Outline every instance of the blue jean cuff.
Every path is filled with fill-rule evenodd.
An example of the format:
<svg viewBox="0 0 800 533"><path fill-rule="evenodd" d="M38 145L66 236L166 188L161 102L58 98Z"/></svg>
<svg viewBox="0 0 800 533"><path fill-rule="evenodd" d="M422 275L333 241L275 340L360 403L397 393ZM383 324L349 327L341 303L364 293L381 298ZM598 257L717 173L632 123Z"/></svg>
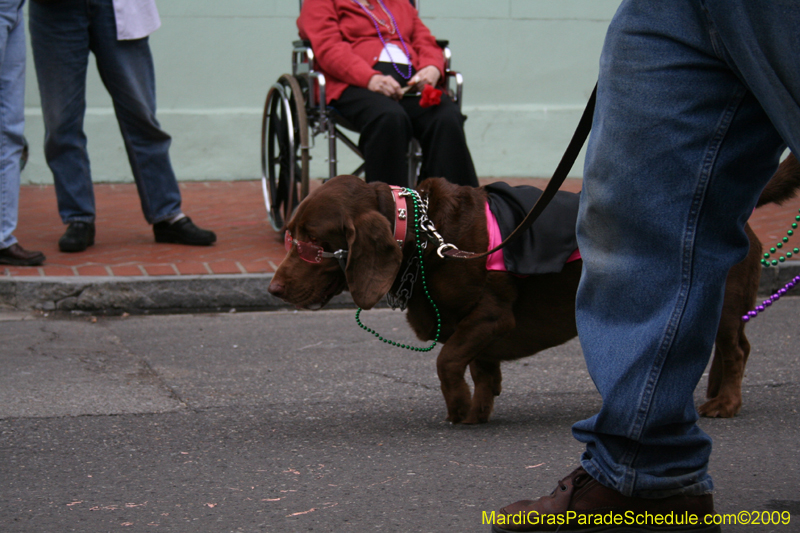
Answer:
<svg viewBox="0 0 800 533"><path fill-rule="evenodd" d="M633 497L651 499L660 499L678 495L687 496L697 496L712 493L714 488L712 479L705 475L705 480L686 486L676 488L641 490L636 490L635 483L618 482L614 479L607 475L590 459L581 459L581 465L588 474L602 485L614 489L626 496ZM635 480L636 473L632 469L626 468L629 474L625 476ZM668 479L664 481L668 484Z"/></svg>
<svg viewBox="0 0 800 533"><path fill-rule="evenodd" d="M165 216L158 217L158 218L154 220L150 223L154 225L160 222L170 220L175 217L181 214L183 210L179 209Z"/></svg>
<svg viewBox="0 0 800 533"><path fill-rule="evenodd" d="M67 225L71 223L76 222L94 223L95 222L95 218L96 217L93 216L89 217L74 217L63 221L64 224Z"/></svg>
<svg viewBox="0 0 800 533"><path fill-rule="evenodd" d="M0 250L4 250L12 246L18 242L16 238L12 235L5 240L1 242L0 243Z"/></svg>

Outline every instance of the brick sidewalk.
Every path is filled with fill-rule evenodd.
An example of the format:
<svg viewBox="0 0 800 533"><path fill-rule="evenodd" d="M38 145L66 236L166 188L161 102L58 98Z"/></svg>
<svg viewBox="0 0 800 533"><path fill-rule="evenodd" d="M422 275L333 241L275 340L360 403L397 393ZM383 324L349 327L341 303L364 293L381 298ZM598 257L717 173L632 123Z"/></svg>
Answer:
<svg viewBox="0 0 800 533"><path fill-rule="evenodd" d="M21 187L19 222L15 235L26 249L43 251L48 259L42 267L0 267L0 276L144 276L269 273L274 271L284 256L282 237L273 231L267 220L259 181L237 181L233 182L182 182L183 209L199 226L217 232L218 242L208 248L155 243L151 229L142 216L136 189L133 184L96 184L97 228L96 244L83 253L66 254L58 251L57 242L65 229L58 216L53 186L25 186ZM785 207L767 206L757 211L750 220L761 241L771 246L784 235L798 213L800 201L792 200ZM515 185L528 184L544 188L546 179L513 179L505 181ZM580 191L581 180L568 180L563 189Z"/></svg>
<svg viewBox="0 0 800 533"><path fill-rule="evenodd" d="M281 244L268 222L262 198L260 181L239 181L235 182L185 182L180 184L184 210L199 226L216 232L219 241L210 247L198 247L155 243L151 226L144 221L135 184L95 184L97 213L95 245L80 253L61 253L56 244L65 229L58 215L53 186L25 186L21 187L19 221L16 236L25 249L42 250L48 258L42 267L11 267L4 269L7 276L146 276L261 273L272 272L283 257Z"/></svg>

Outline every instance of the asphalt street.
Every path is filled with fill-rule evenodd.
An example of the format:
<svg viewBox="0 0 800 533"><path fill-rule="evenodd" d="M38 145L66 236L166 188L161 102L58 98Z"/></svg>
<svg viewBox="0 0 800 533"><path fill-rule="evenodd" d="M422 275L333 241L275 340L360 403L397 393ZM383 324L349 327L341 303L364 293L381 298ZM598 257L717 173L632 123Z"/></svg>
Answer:
<svg viewBox="0 0 800 533"><path fill-rule="evenodd" d="M601 405L576 341L521 361L504 364L504 387L491 422L473 428L448 424L435 370L435 353L409 352L380 343L357 327L351 310L108 317L0 313L0 532L110 532L147 531L192 532L489 532L481 516L512 501L547 494L577 463L582 447L571 437L571 423L593 414ZM800 532L800 413L800 330L800 299L786 297L750 323L747 329L753 348L747 369L742 414L732 419L703 419L699 424L716 442L710 470L716 484L715 500L718 512L790 511L790 525L727 527L723 531ZM365 324L401 342L414 340L401 312L378 310L362 314ZM698 404L703 398L705 380L695 393Z"/></svg>

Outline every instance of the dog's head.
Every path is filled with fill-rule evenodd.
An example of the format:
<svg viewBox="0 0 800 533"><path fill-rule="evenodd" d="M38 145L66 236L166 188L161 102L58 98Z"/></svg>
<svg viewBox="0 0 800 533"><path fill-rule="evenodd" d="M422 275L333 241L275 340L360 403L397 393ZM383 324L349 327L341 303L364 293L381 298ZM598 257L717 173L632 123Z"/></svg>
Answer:
<svg viewBox="0 0 800 533"><path fill-rule="evenodd" d="M388 218L394 212L392 196L389 186L382 183L368 184L353 176L337 176L319 187L301 202L286 228L292 241L287 242L287 253L270 283L268 292L300 308L319 310L334 296L348 289L356 305L364 309L372 308L390 289L402 263L402 252L394 238L392 225ZM340 250L346 251L346 260L341 262L333 257L320 257L318 251L332 253Z"/></svg>

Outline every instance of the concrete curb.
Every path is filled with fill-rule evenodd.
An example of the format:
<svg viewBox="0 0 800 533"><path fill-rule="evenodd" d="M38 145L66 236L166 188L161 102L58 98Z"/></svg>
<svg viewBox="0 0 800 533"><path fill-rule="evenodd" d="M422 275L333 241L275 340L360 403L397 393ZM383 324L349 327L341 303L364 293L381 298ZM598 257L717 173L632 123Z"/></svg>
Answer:
<svg viewBox="0 0 800 533"><path fill-rule="evenodd" d="M267 289L273 274L243 274L239 275L221 275L142 277L10 277L0 278L0 309L55 311L82 313L121 313L170 312L292 309L284 302L271 296ZM760 296L767 296L778 290L800 273L800 261L789 261L762 271L759 289ZM343 293L328 303L328 308L356 308L348 293Z"/></svg>
<svg viewBox="0 0 800 533"><path fill-rule="evenodd" d="M230 275L102 277L9 277L0 280L0 309L32 310L115 314L120 313L212 311L288 309L292 307L268 293L267 289L273 274ZM335 307L353 305L348 293L337 297L328 305Z"/></svg>
<svg viewBox="0 0 800 533"><path fill-rule="evenodd" d="M762 268L759 290L759 296L769 296L785 286L789 282L794 278L800 274L800 261L794 260L781 263L774 267L766 268Z"/></svg>

